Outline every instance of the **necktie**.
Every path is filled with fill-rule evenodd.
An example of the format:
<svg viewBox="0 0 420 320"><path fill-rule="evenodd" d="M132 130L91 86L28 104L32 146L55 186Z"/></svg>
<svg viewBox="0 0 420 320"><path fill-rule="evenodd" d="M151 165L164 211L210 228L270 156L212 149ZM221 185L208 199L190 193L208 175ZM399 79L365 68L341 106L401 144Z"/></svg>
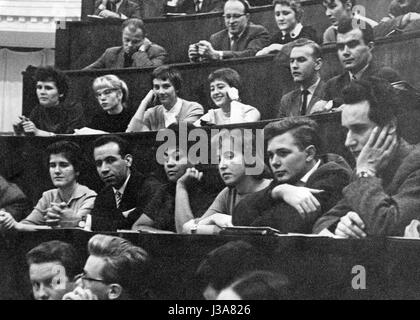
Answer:
<svg viewBox="0 0 420 320"><path fill-rule="evenodd" d="M233 37L232 35L231 42L231 51L238 51L238 37L239 36L235 35Z"/></svg>
<svg viewBox="0 0 420 320"><path fill-rule="evenodd" d="M112 2L109 2L109 5L110 11L116 12L116 4Z"/></svg>
<svg viewBox="0 0 420 320"><path fill-rule="evenodd" d="M195 12L199 13L201 11L200 4L200 0L195 0Z"/></svg>
<svg viewBox="0 0 420 320"><path fill-rule="evenodd" d="M310 91L306 90L307 89L301 91L302 98L301 115L306 115L307 107L307 103L309 92Z"/></svg>
<svg viewBox="0 0 420 320"><path fill-rule="evenodd" d="M115 193L116 207L118 208L120 207L121 199L122 201L122 196L121 192L117 191Z"/></svg>
<svg viewBox="0 0 420 320"><path fill-rule="evenodd" d="M128 68L133 66L132 65L133 61L131 56L127 54L124 54L124 68Z"/></svg>

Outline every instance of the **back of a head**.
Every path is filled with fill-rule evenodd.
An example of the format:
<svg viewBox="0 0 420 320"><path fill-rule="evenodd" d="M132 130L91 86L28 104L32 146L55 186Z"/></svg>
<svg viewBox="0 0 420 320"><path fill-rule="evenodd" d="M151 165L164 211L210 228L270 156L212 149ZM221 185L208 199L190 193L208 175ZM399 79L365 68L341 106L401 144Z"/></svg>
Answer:
<svg viewBox="0 0 420 320"><path fill-rule="evenodd" d="M390 123L396 119L396 113L398 110L398 101L394 90L388 81L375 77L371 77L365 80L357 80L353 81L343 89L343 98L345 104L354 104L365 101L369 101L369 111L368 116L371 121L382 127Z"/></svg>
<svg viewBox="0 0 420 320"><path fill-rule="evenodd" d="M254 271L243 276L239 279L229 286L242 300L285 300L290 299L289 281L287 277L283 275L267 271Z"/></svg>
<svg viewBox="0 0 420 320"><path fill-rule="evenodd" d="M130 298L135 299L144 298L145 284L147 280L148 266L148 255L146 251L141 248L134 245L129 241L119 237L97 234L90 239L88 243L88 248L89 254L103 259L106 263L102 269L101 274L104 280L109 283L117 283L121 285L124 291Z"/></svg>
<svg viewBox="0 0 420 320"><path fill-rule="evenodd" d="M75 248L71 245L62 241L54 240L55 241L44 242L32 249L26 254L26 258L28 265L34 264L38 264L52 262L60 262L65 269L66 274L69 279L73 279L80 271L82 267L80 258Z"/></svg>
<svg viewBox="0 0 420 320"><path fill-rule="evenodd" d="M234 281L242 275L248 272L260 269L267 267L269 263L267 257L255 247L247 242L240 240L238 241L231 241L219 247L208 253L206 258L202 261L196 272L196 278L206 286L211 285L215 290L219 291Z"/></svg>

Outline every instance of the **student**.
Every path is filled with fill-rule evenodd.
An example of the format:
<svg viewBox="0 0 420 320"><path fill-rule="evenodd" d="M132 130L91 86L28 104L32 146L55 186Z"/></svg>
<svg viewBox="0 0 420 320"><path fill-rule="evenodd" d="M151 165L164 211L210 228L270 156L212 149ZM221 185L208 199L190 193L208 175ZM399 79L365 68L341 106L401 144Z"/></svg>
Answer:
<svg viewBox="0 0 420 320"><path fill-rule="evenodd" d="M201 117L201 118L193 124L197 126L206 125L220 125L236 123L255 122L260 120L260 112L255 108L249 105L244 104L240 102L239 94L239 90L241 87L241 80L239 74L234 70L230 68L221 68L211 73L208 79L210 83L210 96L217 109L210 109L208 113Z"/></svg>
<svg viewBox="0 0 420 320"><path fill-rule="evenodd" d="M261 146L257 143L255 135L244 134L244 130L236 129L230 131L223 131L213 139L213 143L217 143L217 148L219 155L219 173L226 186L219 194L203 216L194 220L193 215L189 206L188 193L177 193L178 200L183 206L177 207L176 216L190 217L190 220L183 225L183 233L202 233L217 234L221 227L232 226L232 213L234 209L243 198L250 194L264 189L269 186L271 180L263 178L264 166L262 157L256 152L256 157L250 161L244 153L244 146L250 146L255 150ZM255 172L251 169L256 169Z"/></svg>
<svg viewBox="0 0 420 320"><path fill-rule="evenodd" d="M91 226L91 218L90 214L96 197L96 192L83 185L79 184L77 181L83 166L82 152L80 148L76 143L67 141L59 141L47 147L49 171L51 180L56 188L44 192L41 198L31 213L22 221L16 222L13 217L9 214L6 220L2 222L3 226L7 226L7 229L14 229L18 231L33 231L52 227L56 228L65 227L75 227L90 230Z"/></svg>
<svg viewBox="0 0 420 320"><path fill-rule="evenodd" d="M318 40L315 30L310 26L303 26L301 22L303 14L303 9L299 0L273 0L275 18L279 31L270 39L270 45L257 52L257 56L277 53L282 49L284 44L291 42L300 38L305 38L317 42Z"/></svg>
<svg viewBox="0 0 420 320"><path fill-rule="evenodd" d="M137 111L131 120L126 131L126 132L155 131L166 128L171 124L183 121L194 123L204 112L203 108L200 104L182 99L178 96L182 86L182 80L180 72L172 67L168 66L162 66L155 69L152 74L152 80L153 88L142 101ZM148 109L151 105L155 105Z"/></svg>

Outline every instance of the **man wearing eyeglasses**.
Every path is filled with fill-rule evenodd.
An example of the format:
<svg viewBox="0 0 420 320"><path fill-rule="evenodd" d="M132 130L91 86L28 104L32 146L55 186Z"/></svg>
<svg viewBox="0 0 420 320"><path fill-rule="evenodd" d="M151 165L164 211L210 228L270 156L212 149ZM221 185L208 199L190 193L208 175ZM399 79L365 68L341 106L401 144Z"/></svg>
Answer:
<svg viewBox="0 0 420 320"><path fill-rule="evenodd" d="M191 61L196 62L206 60L218 60L254 56L260 50L269 44L270 36L266 28L260 25L252 24L249 20L250 16L249 9L250 6L246 0L229 0L225 3L224 10L224 17L226 29L214 34L210 37L210 41L202 40L195 44L190 45L188 53Z"/></svg>
<svg viewBox="0 0 420 320"><path fill-rule="evenodd" d="M128 241L119 237L97 234L90 239L88 243L88 248L89 256L85 264L83 272L75 277L77 287L71 292L63 296L63 300L138 300L147 298L146 290L148 255L146 251L139 247L135 246Z"/></svg>
<svg viewBox="0 0 420 320"><path fill-rule="evenodd" d="M340 107L343 103L342 90L354 80L366 79L371 76L377 76L382 70L386 69L392 71L390 67L379 66L376 62L372 54L374 43L373 29L367 23L363 28L359 28L355 20L349 19L344 19L338 24L337 45L337 53L340 62L345 71L341 74L332 78L326 82L325 93L323 101L318 102L312 109L312 113L323 112L328 111L332 108ZM333 101L329 103L325 102Z"/></svg>

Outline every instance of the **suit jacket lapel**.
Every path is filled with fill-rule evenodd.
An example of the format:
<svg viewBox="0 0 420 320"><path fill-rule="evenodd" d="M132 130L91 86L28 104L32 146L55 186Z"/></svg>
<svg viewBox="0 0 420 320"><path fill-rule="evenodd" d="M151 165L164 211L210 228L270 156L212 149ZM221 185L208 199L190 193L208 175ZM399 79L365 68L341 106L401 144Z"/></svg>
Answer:
<svg viewBox="0 0 420 320"><path fill-rule="evenodd" d="M307 112L309 114L311 110L315 103L323 99L325 88L325 83L321 80L316 88L308 105Z"/></svg>
<svg viewBox="0 0 420 320"><path fill-rule="evenodd" d="M124 51L122 46L121 49L120 49L116 58L115 64L114 67L117 68L121 68L121 70L124 66Z"/></svg>

